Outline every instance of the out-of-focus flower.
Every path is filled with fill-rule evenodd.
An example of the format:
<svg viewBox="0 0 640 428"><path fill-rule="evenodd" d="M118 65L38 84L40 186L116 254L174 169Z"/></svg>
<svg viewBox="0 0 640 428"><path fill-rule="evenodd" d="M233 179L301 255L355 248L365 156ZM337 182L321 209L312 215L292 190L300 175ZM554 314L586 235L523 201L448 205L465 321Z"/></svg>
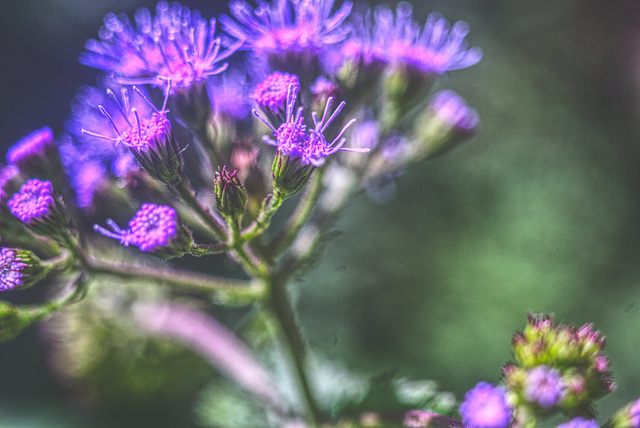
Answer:
<svg viewBox="0 0 640 428"><path fill-rule="evenodd" d="M2 247L0 250L0 290L27 289L45 277L49 269L42 264L38 257L30 251L12 248Z"/></svg>
<svg viewBox="0 0 640 428"><path fill-rule="evenodd" d="M48 127L44 127L31 133L24 137L8 149L6 157L8 163L16 165L26 175L31 178L35 178L55 180L56 185L62 184L59 157L57 147L52 130Z"/></svg>
<svg viewBox="0 0 640 428"><path fill-rule="evenodd" d="M131 245L137 246L143 252L149 252L160 257L167 258L180 257L190 250L192 242L191 234L181 222L175 210L168 206L145 203L130 221L126 230L120 229L113 220L108 219L107 224L112 230L108 230L96 224L93 229L107 237L119 240L125 247Z"/></svg>
<svg viewBox="0 0 640 428"><path fill-rule="evenodd" d="M411 410L405 414L403 425L404 427L427 428L465 428L461 421L432 412L420 410Z"/></svg>
<svg viewBox="0 0 640 428"><path fill-rule="evenodd" d="M300 72L300 66L309 71L316 71L318 57L326 48L344 40L350 30L344 23L352 8L352 2L346 2L332 15L334 0L275 0L271 3L261 1L256 8L242 0L234 0L229 5L232 17L222 15L220 19L224 30L233 37L245 41L241 48L252 50L258 58L266 57L273 70Z"/></svg>
<svg viewBox="0 0 640 428"><path fill-rule="evenodd" d="M607 424L608 427L613 428L640 428L640 399L626 405L619 410L612 416L611 420Z"/></svg>
<svg viewBox="0 0 640 428"><path fill-rule="evenodd" d="M465 39L469 30L468 25L460 21L451 26L439 13L430 13L423 28L412 19L412 5L407 2L400 2L395 13L385 5L380 5L374 10L372 23L370 10L353 14L354 31L342 48L344 58L352 58L367 66L385 65L389 64L400 67L406 67L428 74L441 75L449 71L468 67L480 61L483 52L477 48L469 48Z"/></svg>
<svg viewBox="0 0 640 428"><path fill-rule="evenodd" d="M597 421L592 419L588 420L581 417L577 417L567 422L557 426L557 428L599 428L599 425Z"/></svg>
<svg viewBox="0 0 640 428"><path fill-rule="evenodd" d="M512 416L512 410L507 403L506 398L506 392L504 388L500 386L495 386L486 382L480 382L472 389L468 391L463 402L460 406L459 411L464 424L477 428L499 428L508 426Z"/></svg>
<svg viewBox="0 0 640 428"><path fill-rule="evenodd" d="M549 408L556 405L563 398L566 388L560 372L558 370L543 365L534 368L527 373L527 377L524 384L525 396L530 402L536 403L543 408Z"/></svg>
<svg viewBox="0 0 640 428"><path fill-rule="evenodd" d="M415 134L418 143L415 149L415 156L419 158L441 154L455 147L475 134L479 125L479 117L476 111L467 105L464 99L453 91L444 90L435 94L431 99L424 114L416 122Z"/></svg>
<svg viewBox="0 0 640 428"><path fill-rule="evenodd" d="M291 85L298 93L300 86L298 76L291 74L278 72L276 71L268 76L260 83L256 87L251 97L255 100L258 105L265 113L284 114L286 110L287 100L287 94Z"/></svg>
<svg viewBox="0 0 640 428"><path fill-rule="evenodd" d="M29 179L7 203L12 214L38 233L45 235L54 236L56 235L67 226L69 219L68 215L61 200L55 193L51 182L34 179Z"/></svg>
<svg viewBox="0 0 640 428"><path fill-rule="evenodd" d="M118 108L117 114L125 119L120 128L116 123L114 118L104 106L99 104L98 108L117 135L113 136L112 132L106 135L83 128L81 132L91 136L111 141L116 145L121 144L128 148L144 169L153 177L166 184L174 184L182 179L182 159L181 152L174 138L170 122L166 116L166 105L168 98L168 90L162 107L159 111L135 85L134 90L152 109L148 115L141 116L137 109L129 105L129 96L126 90L122 90L122 102L120 103L112 92L108 90Z"/></svg>
<svg viewBox="0 0 640 428"><path fill-rule="evenodd" d="M217 74L225 70L228 64L220 62L229 57L237 49L241 42L235 43L224 51L220 51L220 39L215 36L216 22L214 18L209 21L202 19L199 13L179 4L161 1L157 4L155 17L147 8L140 8L135 15L135 25L124 15L107 14L99 34L100 41L92 39L85 44L87 51L79 58L83 64L103 70L113 75L118 82L129 84L141 84L164 85L168 79L175 83L171 87L174 92L205 80L209 76Z"/></svg>

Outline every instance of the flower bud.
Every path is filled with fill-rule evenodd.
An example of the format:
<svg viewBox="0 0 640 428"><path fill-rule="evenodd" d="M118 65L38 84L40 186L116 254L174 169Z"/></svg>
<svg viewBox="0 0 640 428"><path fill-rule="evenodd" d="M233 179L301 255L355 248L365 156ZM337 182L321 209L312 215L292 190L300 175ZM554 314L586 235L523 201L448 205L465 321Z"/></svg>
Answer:
<svg viewBox="0 0 640 428"><path fill-rule="evenodd" d="M415 133L418 145L415 150L417 158L430 157L444 153L474 135L479 123L479 117L475 110L467 106L465 101L454 92L446 90L436 93L432 98L424 114L416 122Z"/></svg>
<svg viewBox="0 0 640 428"><path fill-rule="evenodd" d="M40 259L31 252L26 250L17 249L2 247L0 250L0 290L26 289L32 286L45 277L50 270L41 263Z"/></svg>
<svg viewBox="0 0 640 428"><path fill-rule="evenodd" d="M145 203L129 223L129 229L125 230L119 228L113 220L108 219L107 223L112 230L106 229L96 224L93 228L104 236L119 240L123 246L135 245L143 252L148 252L156 256L166 259L180 257L191 250L192 238L190 231L183 225L174 209L167 206Z"/></svg>
<svg viewBox="0 0 640 428"><path fill-rule="evenodd" d="M494 428L507 427L512 417L512 411L507 402L505 389L500 386L495 386L485 382L480 382L472 389L468 391L463 402L460 406L459 411L464 424L478 428Z"/></svg>
<svg viewBox="0 0 640 428"><path fill-rule="evenodd" d="M308 182L315 169L315 165L308 163L304 163L300 157L294 157L290 155L282 153L282 151L278 150L274 159L272 166L273 184L275 191L279 193L283 199L292 196L301 190Z"/></svg>
<svg viewBox="0 0 640 428"><path fill-rule="evenodd" d="M54 193L53 187L50 181L43 181L36 179L29 179L7 203L11 213L38 234L49 236L58 236L63 233L69 224L69 215L60 197Z"/></svg>
<svg viewBox="0 0 640 428"><path fill-rule="evenodd" d="M611 428L640 428L640 399L626 405L617 411L612 417L607 426Z"/></svg>
<svg viewBox="0 0 640 428"><path fill-rule="evenodd" d="M247 202L247 195L245 189L237 175L237 169L230 173L227 170L225 165L221 170L217 171L214 183L214 189L216 197L216 204L219 212L226 218L239 224L245 210Z"/></svg>
<svg viewBox="0 0 640 428"><path fill-rule="evenodd" d="M52 130L48 127L44 127L29 134L20 140L8 149L6 157L8 163L16 165L27 177L54 180L55 185L59 185L63 182L62 170L57 147Z"/></svg>

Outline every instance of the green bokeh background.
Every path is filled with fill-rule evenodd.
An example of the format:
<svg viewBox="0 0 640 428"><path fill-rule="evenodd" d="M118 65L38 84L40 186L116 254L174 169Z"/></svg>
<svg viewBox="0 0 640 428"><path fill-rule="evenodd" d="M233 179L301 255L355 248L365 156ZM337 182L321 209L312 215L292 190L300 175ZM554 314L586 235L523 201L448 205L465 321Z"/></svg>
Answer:
<svg viewBox="0 0 640 428"><path fill-rule="evenodd" d="M324 260L293 288L303 325L312 349L366 374L375 375L390 370L415 378L431 378L460 397L480 380L498 381L502 364L510 358L509 349L512 333L524 327L527 312L553 312L562 322L580 325L590 321L608 338L607 349L618 390L597 404L603 420L621 405L640 396L640 188L640 141L637 127L640 80L640 8L634 1L540 0L432 1L415 6L415 15L422 20L430 10L438 10L452 21L462 19L471 25L470 42L484 51L482 63L439 80L438 87L454 89L478 110L483 124L480 135L447 155L413 167L397 181L398 193L392 203L380 207L361 195L355 198L335 227L341 233L327 245ZM14 67L4 64L0 68L8 98L1 113L3 144L8 146L29 130L48 124L59 131L76 85L95 82L95 72L74 64L84 39L96 35L103 10L64 15L70 21L53 29L41 24L52 18L37 15L79 5L68 1L27 1L2 4L2 37L13 49ZM45 349L38 342L35 330L0 348L0 427L120 427L70 408L44 366ZM52 61L48 83L20 72L19 64L33 64L32 51L40 53L39 62ZM224 10L224 2L195 2L187 5L201 9L205 16ZM132 11L143 2L111 3L112 10ZM47 93L41 104L33 85ZM52 83L52 75L60 78L61 84Z"/></svg>

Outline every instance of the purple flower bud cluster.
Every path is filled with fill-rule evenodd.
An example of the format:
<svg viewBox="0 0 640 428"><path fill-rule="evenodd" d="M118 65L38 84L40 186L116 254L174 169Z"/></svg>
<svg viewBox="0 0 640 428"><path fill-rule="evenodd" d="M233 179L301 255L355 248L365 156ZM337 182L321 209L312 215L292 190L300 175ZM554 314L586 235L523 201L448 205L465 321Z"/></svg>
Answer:
<svg viewBox="0 0 640 428"><path fill-rule="evenodd" d="M257 85L251 97L256 100L259 107L263 110L276 113L285 110L287 103L287 96L290 86L298 93L300 89L300 84L298 76L291 74L278 72L276 71L268 76L264 81Z"/></svg>
<svg viewBox="0 0 640 428"><path fill-rule="evenodd" d="M2 247L0 250L0 290L11 290L20 287L23 283L23 271L28 265L16 257L16 251L11 248Z"/></svg>
<svg viewBox="0 0 640 428"><path fill-rule="evenodd" d="M472 389L468 391L463 402L460 406L459 411L464 424L477 428L499 428L509 426L512 416L513 411L507 403L505 387L495 386L486 382L480 382Z"/></svg>

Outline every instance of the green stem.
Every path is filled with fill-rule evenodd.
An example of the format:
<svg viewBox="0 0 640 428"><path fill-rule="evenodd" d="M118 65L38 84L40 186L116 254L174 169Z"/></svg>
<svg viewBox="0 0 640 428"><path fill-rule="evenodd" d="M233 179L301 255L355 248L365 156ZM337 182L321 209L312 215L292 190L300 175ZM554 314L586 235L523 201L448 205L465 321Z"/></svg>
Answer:
<svg viewBox="0 0 640 428"><path fill-rule="evenodd" d="M319 168L313 178L308 188L289 221L283 230L270 242L268 246L271 255L276 255L287 250L295 240L302 228L312 214L322 190L322 179L326 168Z"/></svg>
<svg viewBox="0 0 640 428"><path fill-rule="evenodd" d="M227 231L223 222L209 211L203 207L197 199L193 191L187 183L183 180L172 187L174 189L185 204L195 211L202 221L209 226L218 238L219 239L224 242L227 240Z"/></svg>
<svg viewBox="0 0 640 428"><path fill-rule="evenodd" d="M264 200L260 211L256 220L241 233L241 240L244 242L249 242L262 234L270 226L271 219L280 207L284 199L282 197L279 193L268 195Z"/></svg>
<svg viewBox="0 0 640 428"><path fill-rule="evenodd" d="M64 232L60 236L63 242L64 246L68 249L75 260L79 261L83 269L88 270L90 269L90 267L85 254L81 247L79 245L79 241L70 234L68 230L64 230Z"/></svg>
<svg viewBox="0 0 640 428"><path fill-rule="evenodd" d="M149 279L163 282L190 290L203 292L214 293L220 304L240 304L245 302L252 303L265 298L265 286L259 281L250 282L226 279L194 272L155 266L142 266L93 258L91 258L91 265L90 269L91 273L112 275L128 279Z"/></svg>
<svg viewBox="0 0 640 428"><path fill-rule="evenodd" d="M223 253L229 251L230 247L227 243L205 244L200 244L194 243L189 253L190 255L198 257Z"/></svg>
<svg viewBox="0 0 640 428"><path fill-rule="evenodd" d="M286 286L286 281L276 275L272 275L269 282L271 307L282 332L288 349L293 361L296 374L301 386L304 400L307 406L308 414L313 426L318 426L321 419L321 412L316 402L312 392L310 383L305 370L305 358L307 354L307 347L301 332L298 327L294 310Z"/></svg>

